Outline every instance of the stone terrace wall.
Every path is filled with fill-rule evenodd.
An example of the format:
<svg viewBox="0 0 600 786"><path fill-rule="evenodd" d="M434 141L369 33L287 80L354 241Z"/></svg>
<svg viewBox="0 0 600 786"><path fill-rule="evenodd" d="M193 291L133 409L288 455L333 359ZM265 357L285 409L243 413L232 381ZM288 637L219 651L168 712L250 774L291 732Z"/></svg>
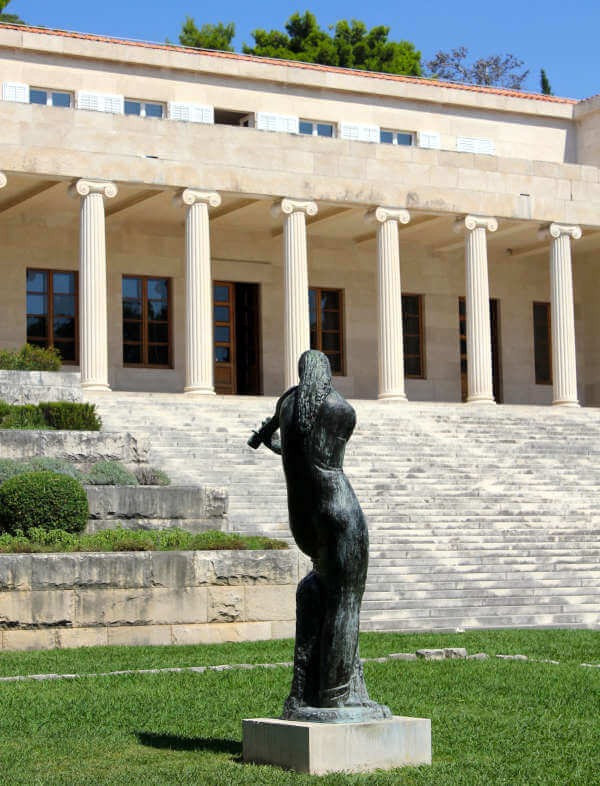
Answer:
<svg viewBox="0 0 600 786"><path fill-rule="evenodd" d="M216 551L44 554L0 554L0 650L43 649L103 645L122 645L197 644L290 637L294 635L295 593L298 580L306 571L306 559L296 551Z"/></svg>
<svg viewBox="0 0 600 786"><path fill-rule="evenodd" d="M12 405L37 404L43 401L62 401L79 402L83 400L79 372L64 372L16 371L0 370L0 399Z"/></svg>

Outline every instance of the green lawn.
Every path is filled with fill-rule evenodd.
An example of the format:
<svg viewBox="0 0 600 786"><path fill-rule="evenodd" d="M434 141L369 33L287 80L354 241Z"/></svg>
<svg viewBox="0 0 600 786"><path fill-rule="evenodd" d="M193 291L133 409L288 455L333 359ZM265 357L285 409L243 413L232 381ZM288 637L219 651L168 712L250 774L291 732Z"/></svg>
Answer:
<svg viewBox="0 0 600 786"><path fill-rule="evenodd" d="M87 678L61 681L0 683L0 784L216 784L301 784L317 781L328 784L434 784L438 786L486 784L595 784L600 784L600 670L579 667L579 662L600 662L600 631L504 631L445 635L365 634L361 643L363 655L370 657L427 646L466 646L469 651L516 653L561 660L561 665L504 661L387 662L366 664L365 671L371 696L390 705L394 713L432 718L434 766L363 776L331 776L321 779L293 774L275 768L244 765L241 761L241 718L278 715L290 685L291 668ZM291 659L292 641L196 647L100 648L53 652L0 654L0 672L4 675L49 672L77 672L243 662L272 662Z"/></svg>

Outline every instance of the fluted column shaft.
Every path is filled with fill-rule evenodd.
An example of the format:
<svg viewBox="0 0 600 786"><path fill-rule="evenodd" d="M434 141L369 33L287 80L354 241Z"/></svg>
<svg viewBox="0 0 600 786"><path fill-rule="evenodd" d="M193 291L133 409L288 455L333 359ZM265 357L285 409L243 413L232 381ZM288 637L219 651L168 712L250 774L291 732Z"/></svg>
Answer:
<svg viewBox="0 0 600 786"><path fill-rule="evenodd" d="M547 230L542 231L542 236L549 236L551 241L550 250L551 317L552 353L553 404L560 406L578 406L575 333L571 251L571 238L578 239L582 236L580 227L552 223Z"/></svg>
<svg viewBox="0 0 600 786"><path fill-rule="evenodd" d="M402 302L398 224L408 224L410 216L407 210L380 206L366 213L366 220L377 224L378 267L378 399L406 401L404 366L403 341Z"/></svg>
<svg viewBox="0 0 600 786"><path fill-rule="evenodd" d="M498 225L495 218L468 215L456 223L456 229L466 230L465 251L466 283L466 311L468 403L494 403L493 386L491 332L486 231L496 231Z"/></svg>
<svg viewBox="0 0 600 786"><path fill-rule="evenodd" d="M185 229L186 263L185 269L186 303L186 380L184 392L189 394L204 395L214 395L213 304L208 206L216 207L221 204L221 197L215 192L186 189L176 197L177 204L187 207Z"/></svg>
<svg viewBox="0 0 600 786"><path fill-rule="evenodd" d="M271 213L275 216L284 215L284 388L288 388L298 383L298 361L301 354L310 347L309 304L306 229L306 215L313 216L317 214L318 208L315 202L285 198L273 205Z"/></svg>
<svg viewBox="0 0 600 786"><path fill-rule="evenodd" d="M104 197L114 198L118 191L114 183L81 179L72 184L70 191L72 196L81 198L80 209L80 268L79 279L80 359L81 385L84 389L103 391L110 390L108 376L107 286Z"/></svg>
<svg viewBox="0 0 600 786"><path fill-rule="evenodd" d="M4 173L0 171L0 188L1 188L5 187L7 183L7 179L5 174Z"/></svg>

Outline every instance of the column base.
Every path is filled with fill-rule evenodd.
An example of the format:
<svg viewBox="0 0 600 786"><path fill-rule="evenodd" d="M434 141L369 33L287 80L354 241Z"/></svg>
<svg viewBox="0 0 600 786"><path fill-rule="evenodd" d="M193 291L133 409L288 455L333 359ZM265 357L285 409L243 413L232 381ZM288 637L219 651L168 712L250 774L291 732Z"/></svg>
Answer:
<svg viewBox="0 0 600 786"><path fill-rule="evenodd" d="M395 393L392 392L388 393L379 393L377 397L379 401L392 401L407 402L408 400L406 394L402 393Z"/></svg>
<svg viewBox="0 0 600 786"><path fill-rule="evenodd" d="M184 394L191 396L193 395L198 396L212 396L216 395L214 388L204 387L186 386L184 389Z"/></svg>
<svg viewBox="0 0 600 786"><path fill-rule="evenodd" d="M80 387L84 390L94 392L112 392L110 386L107 384L91 382L81 382Z"/></svg>
<svg viewBox="0 0 600 786"><path fill-rule="evenodd" d="M478 396L468 397L465 403L468 404L488 404L495 405L496 403L495 398L485 395Z"/></svg>
<svg viewBox="0 0 600 786"><path fill-rule="evenodd" d="M579 401L567 400L553 400L552 404L553 406L568 407L576 408L580 407Z"/></svg>

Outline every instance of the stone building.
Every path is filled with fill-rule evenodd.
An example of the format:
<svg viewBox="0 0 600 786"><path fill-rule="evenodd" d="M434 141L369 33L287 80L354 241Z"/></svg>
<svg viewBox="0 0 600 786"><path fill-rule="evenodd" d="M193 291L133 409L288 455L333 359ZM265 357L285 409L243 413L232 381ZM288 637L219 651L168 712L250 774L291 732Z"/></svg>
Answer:
<svg viewBox="0 0 600 786"><path fill-rule="evenodd" d="M600 402L600 312L597 284L600 262L600 96L581 101L487 88L41 29L0 26L0 347L55 344L89 390L273 394L294 382L297 356L310 345L328 353L340 391L350 397L598 406Z"/></svg>

